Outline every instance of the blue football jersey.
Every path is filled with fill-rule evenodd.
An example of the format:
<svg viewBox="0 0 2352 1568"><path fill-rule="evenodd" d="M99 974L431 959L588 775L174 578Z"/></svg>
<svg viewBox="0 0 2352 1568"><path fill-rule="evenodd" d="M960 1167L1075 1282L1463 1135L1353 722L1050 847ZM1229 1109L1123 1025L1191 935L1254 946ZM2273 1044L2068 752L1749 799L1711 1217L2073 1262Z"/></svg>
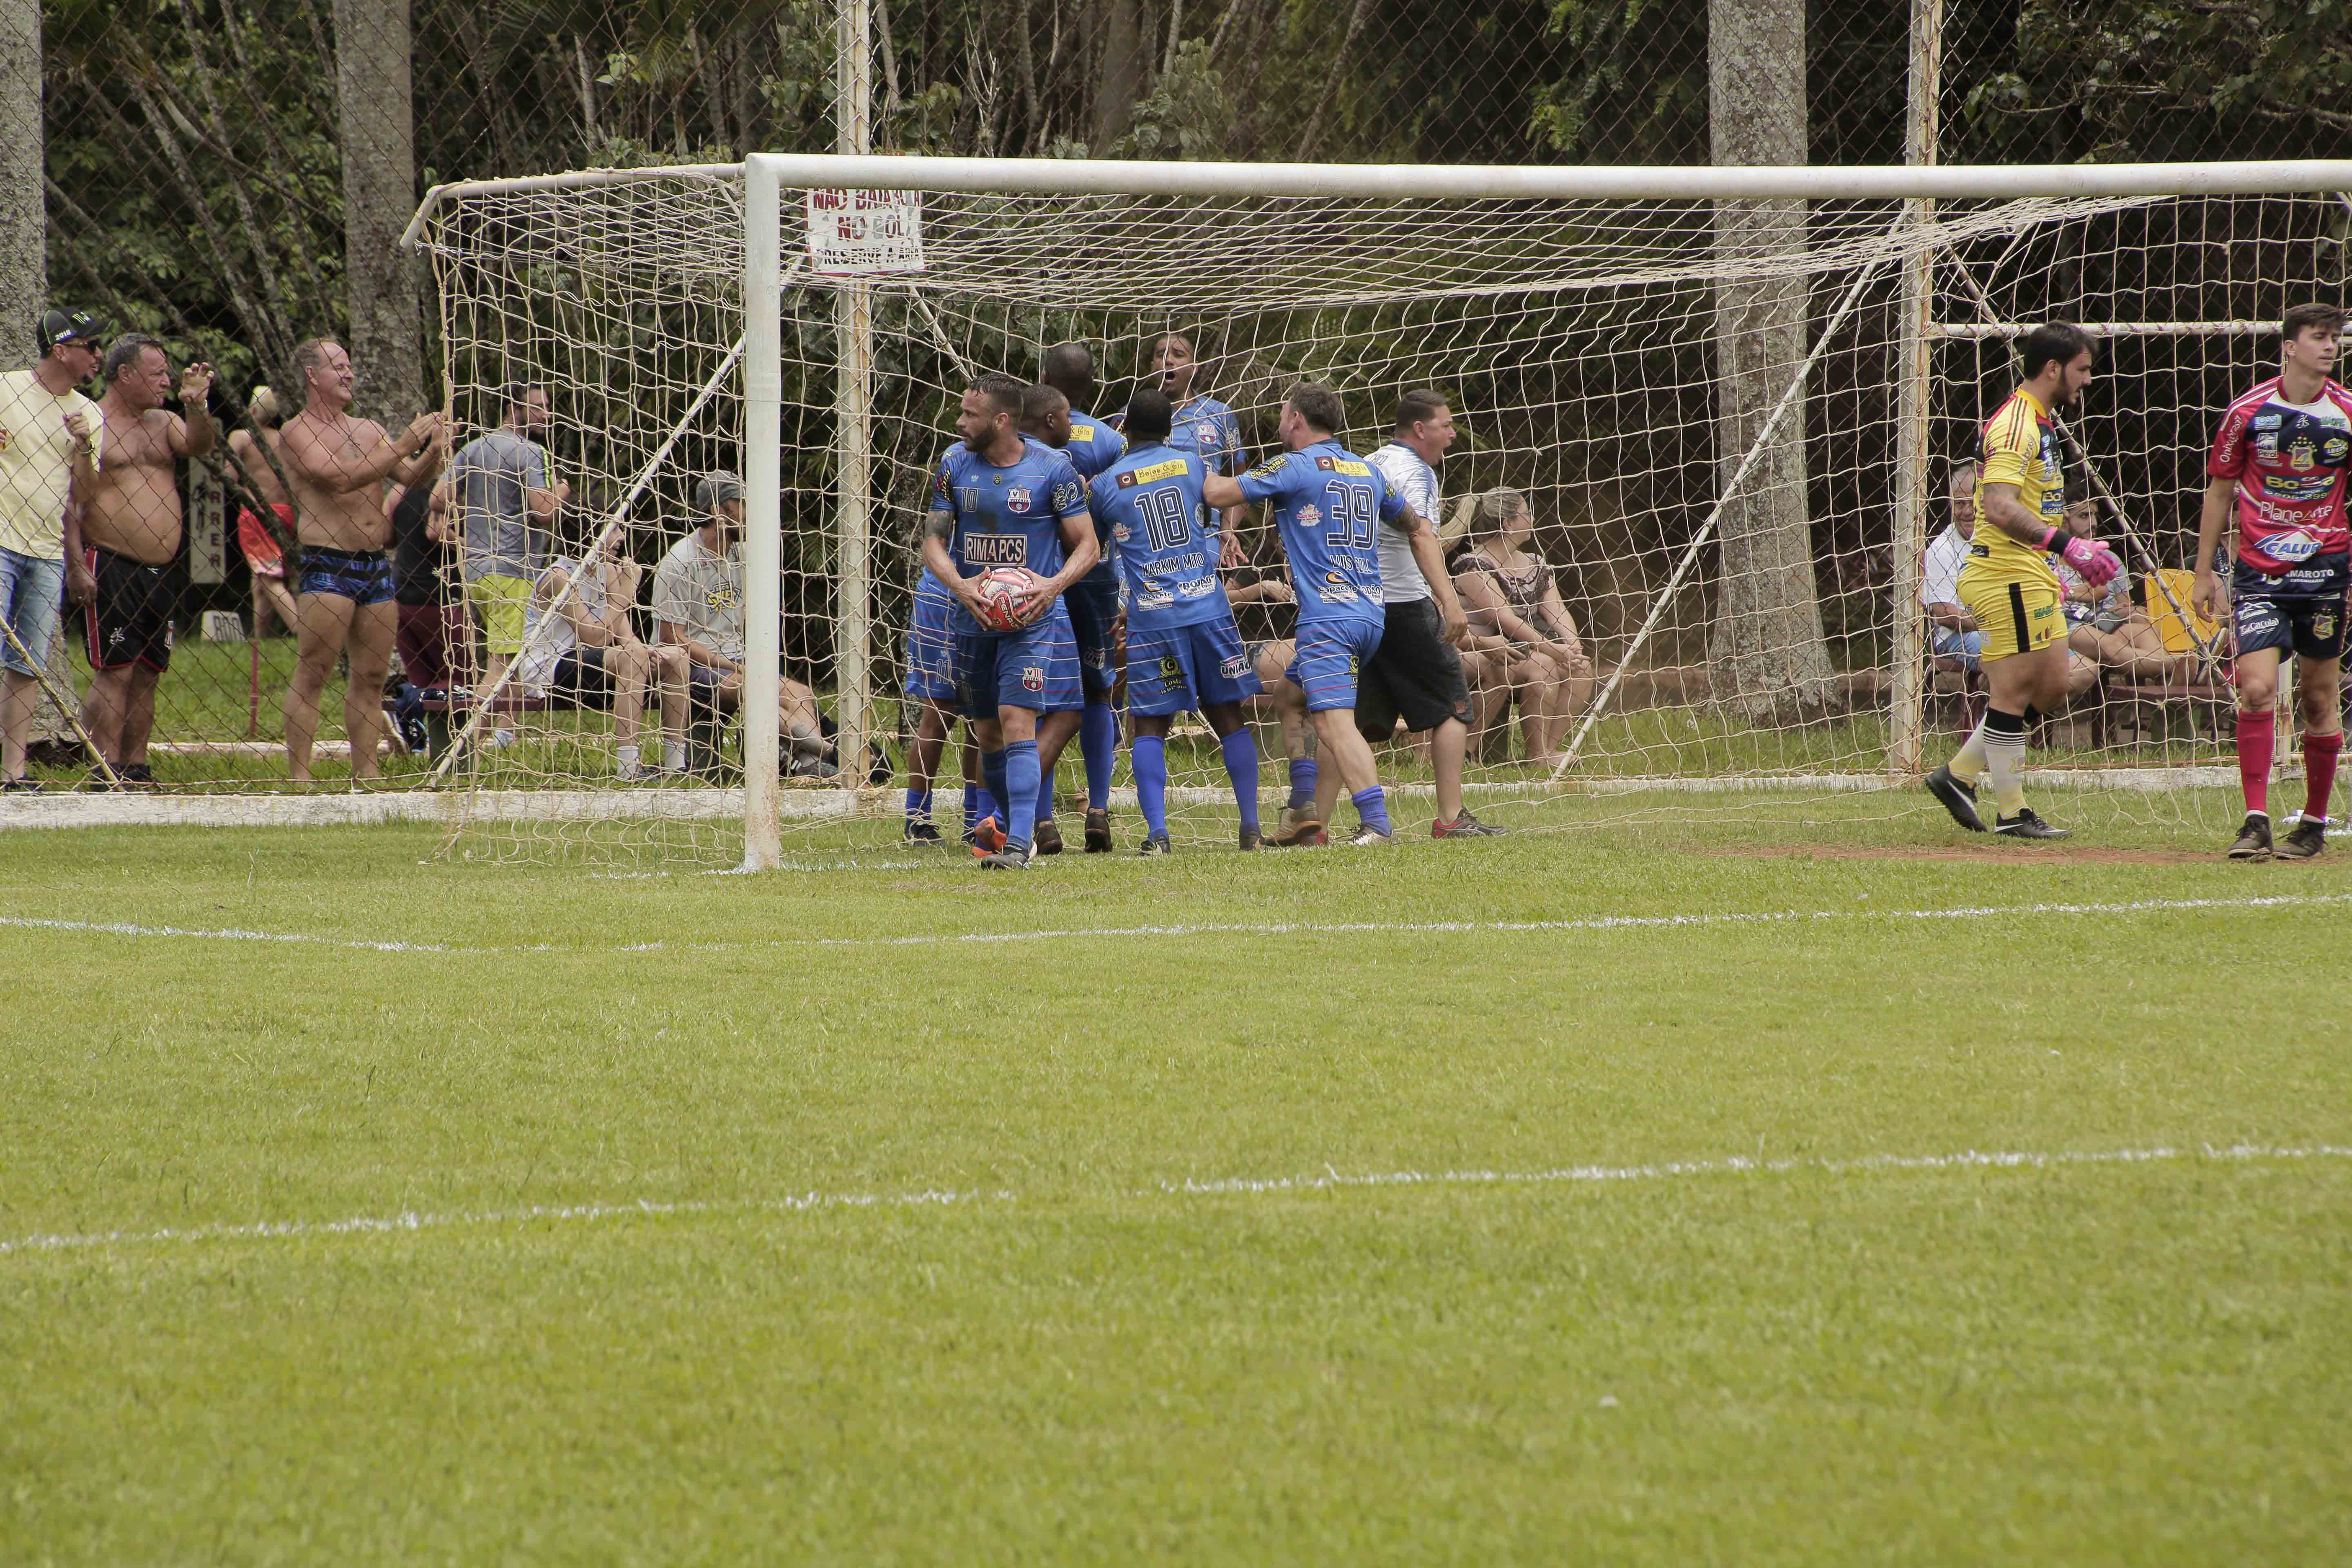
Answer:
<svg viewBox="0 0 2352 1568"><path fill-rule="evenodd" d="M959 441L942 458L937 468L929 511L948 513L954 519L948 549L960 572L968 577L998 566L1020 566L1044 577L1060 571L1065 560L1060 522L1087 513L1086 488L1064 453L1029 438L1020 459L999 468ZM972 630L978 626L959 599L957 606L958 624Z"/></svg>
<svg viewBox="0 0 2352 1568"><path fill-rule="evenodd" d="M1285 454L1249 471L1238 481L1246 500L1254 504L1271 500L1290 570L1299 621L1382 618L1383 594L1375 538L1380 522L1400 522L1408 508L1372 465L1342 448L1335 439L1327 439L1299 451Z"/></svg>
<svg viewBox="0 0 2352 1568"><path fill-rule="evenodd" d="M1127 446L1118 430L1074 407L1070 413L1071 438L1064 452L1081 479L1090 481L1108 469L1124 455Z"/></svg>
<svg viewBox="0 0 2352 1568"><path fill-rule="evenodd" d="M1192 625L1230 617L1231 610L1218 571L1222 531L1201 495L1206 469L1201 458L1157 444L1134 450L1093 481L1091 493L1097 526L1108 526L1126 595L1130 629L1153 629Z"/></svg>
<svg viewBox="0 0 2352 1568"><path fill-rule="evenodd" d="M1237 474L1246 463L1236 417L1230 406L1214 398L1202 395L1192 397L1173 411L1170 446L1180 451L1193 453L1202 458L1213 474Z"/></svg>

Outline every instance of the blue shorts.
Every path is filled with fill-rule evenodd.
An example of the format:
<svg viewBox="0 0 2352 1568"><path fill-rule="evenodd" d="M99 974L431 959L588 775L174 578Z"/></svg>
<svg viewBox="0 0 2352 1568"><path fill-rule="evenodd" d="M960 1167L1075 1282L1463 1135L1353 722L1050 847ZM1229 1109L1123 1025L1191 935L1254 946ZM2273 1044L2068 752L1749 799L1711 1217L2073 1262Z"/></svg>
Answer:
<svg viewBox="0 0 2352 1568"><path fill-rule="evenodd" d="M954 634L951 616L956 604L954 596L928 568L919 574L915 594L912 622L908 637L904 694L908 700L953 705L958 700L953 672Z"/></svg>
<svg viewBox="0 0 2352 1568"><path fill-rule="evenodd" d="M960 704L965 716L993 721L1002 707L1017 707L1042 713L1076 710L1083 707L1083 695L1070 620L1059 601L1042 620L1018 632L958 631L953 661Z"/></svg>
<svg viewBox="0 0 2352 1568"><path fill-rule="evenodd" d="M0 548L0 614L29 653L32 663L20 657L5 637L0 637L0 665L23 676L38 674L40 662L46 659L58 628L65 571L62 552L48 558L31 557Z"/></svg>
<svg viewBox="0 0 2352 1568"><path fill-rule="evenodd" d="M1218 620L1158 629L1129 628L1127 660L1129 711L1139 716L1159 717L1191 711L1212 705L1237 702L1258 694L1263 689L1242 643L1234 618L1228 615Z"/></svg>
<svg viewBox="0 0 2352 1568"><path fill-rule="evenodd" d="M299 595L327 594L346 597L361 607L393 602L396 590L391 561L384 552L352 552L312 546L302 551L302 565L297 590Z"/></svg>
<svg viewBox="0 0 2352 1568"><path fill-rule="evenodd" d="M1354 709L1361 668L1378 649L1385 628L1383 619L1337 618L1301 622L1297 626L1294 658L1285 674L1305 691L1309 712Z"/></svg>
<svg viewBox="0 0 2352 1568"><path fill-rule="evenodd" d="M1100 565L1065 592L1062 599L1071 622L1084 692L1088 700L1107 699L1114 688L1117 673L1113 663L1115 626L1119 606L1119 588L1114 570Z"/></svg>
<svg viewBox="0 0 2352 1568"><path fill-rule="evenodd" d="M2352 556L2314 556L2279 577L2268 576L2240 562L2232 573L2230 610L2237 656L2272 648L2308 659L2341 658L2347 647L2346 619L2347 585L2352 585Z"/></svg>

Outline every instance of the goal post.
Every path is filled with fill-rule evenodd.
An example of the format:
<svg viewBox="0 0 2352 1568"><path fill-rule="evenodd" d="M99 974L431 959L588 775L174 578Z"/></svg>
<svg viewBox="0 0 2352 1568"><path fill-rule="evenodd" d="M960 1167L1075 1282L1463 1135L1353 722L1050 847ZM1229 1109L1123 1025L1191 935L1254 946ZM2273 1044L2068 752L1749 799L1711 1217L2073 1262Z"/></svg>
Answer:
<svg viewBox="0 0 2352 1568"><path fill-rule="evenodd" d="M2082 414L2069 493L2094 493L2130 538L2136 573L2186 566L2197 446L2271 348L2263 330L2286 302L2343 296L2351 162L1884 168L1433 167L755 154L740 163L590 172L435 188L409 231L434 259L442 292L453 414L475 418L487 391L520 369L575 391L574 439L593 493L658 469L624 531L648 577L693 521L683 500L698 470L740 468L745 481L740 779L718 784L618 788L596 761L600 721L534 720L517 756L464 761L457 777L495 853L599 852L780 865L787 846L871 849L895 835L898 808L866 778L870 742L897 766L913 707L899 697L924 484L953 437L955 396L979 371L1006 369L1030 380L1051 342L1091 343L1108 416L1167 332L1192 336L1204 368L1193 387L1231 408L1245 447L1273 447L1273 415L1297 379L1335 384L1357 450L1385 439L1389 405L1411 386L1454 396L1467 438L1442 464L1449 546L1497 537L1481 519L1525 497L1540 559L1591 666L1575 693L1558 648L1489 635L1483 700L1500 697L1472 783L1480 798L1541 823L1545 802L1606 789L1913 774L1934 756L1936 641L1917 604L1920 552L1943 527L1937 486L2005 381L2015 329L2038 320L2074 319L2117 349L2113 399ZM809 193L912 192L922 215L919 272L828 274L808 262ZM1714 522L1728 508L1772 490L1756 515L1801 529L1813 565L1811 623L1728 594ZM1806 330L1740 368L1752 416L1719 455L1712 430L1726 416L1720 300L1752 284L1793 301ZM2093 726L2069 763L2119 775L2221 761L2221 746L2194 704L2137 742ZM1808 636L1824 647L1788 667L1829 671L1770 691L1713 662L1715 620L1758 615L1746 643ZM1796 247L1725 247L1713 241L1727 203L1801 202ZM1206 820L1223 792L1209 750L1190 752L1174 798ZM837 773L811 767L791 704L811 702L833 730ZM2164 570L2146 577L2151 601L2207 650ZM1401 740L1382 772L1420 788L1427 771ZM733 393L689 405L740 342ZM1252 713L1271 761L1293 734L1268 708ZM1813 454L1792 469L1759 458L1769 441L1794 439ZM937 778L942 821L957 791L951 746ZM1529 717L1541 680L1573 710Z"/></svg>

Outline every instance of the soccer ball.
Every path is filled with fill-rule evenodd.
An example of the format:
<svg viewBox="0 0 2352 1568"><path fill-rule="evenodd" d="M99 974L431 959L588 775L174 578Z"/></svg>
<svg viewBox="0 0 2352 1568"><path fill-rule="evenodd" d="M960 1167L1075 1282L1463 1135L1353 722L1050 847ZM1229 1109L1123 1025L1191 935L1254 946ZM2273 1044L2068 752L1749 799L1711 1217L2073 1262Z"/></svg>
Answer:
<svg viewBox="0 0 2352 1568"><path fill-rule="evenodd" d="M982 607L980 617L984 626L994 631L1014 631L1029 623L1023 614L1022 601L1034 591L1041 580L1024 568L994 567L982 574L977 590Z"/></svg>

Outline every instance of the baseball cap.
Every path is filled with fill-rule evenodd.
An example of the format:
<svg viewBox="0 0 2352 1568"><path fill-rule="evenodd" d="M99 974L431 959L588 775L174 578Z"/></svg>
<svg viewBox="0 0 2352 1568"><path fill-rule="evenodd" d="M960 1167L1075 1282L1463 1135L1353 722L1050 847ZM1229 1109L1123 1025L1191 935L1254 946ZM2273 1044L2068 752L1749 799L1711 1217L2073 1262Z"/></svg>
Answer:
<svg viewBox="0 0 2352 1568"><path fill-rule="evenodd" d="M710 512L719 505L741 499L743 492L741 481L736 474L727 471L712 471L703 475L698 479L695 493L696 507L699 512Z"/></svg>
<svg viewBox="0 0 2352 1568"><path fill-rule="evenodd" d="M87 310L69 311L53 309L43 313L38 323L37 334L41 352L45 354L58 342L90 344L110 332L110 322Z"/></svg>

